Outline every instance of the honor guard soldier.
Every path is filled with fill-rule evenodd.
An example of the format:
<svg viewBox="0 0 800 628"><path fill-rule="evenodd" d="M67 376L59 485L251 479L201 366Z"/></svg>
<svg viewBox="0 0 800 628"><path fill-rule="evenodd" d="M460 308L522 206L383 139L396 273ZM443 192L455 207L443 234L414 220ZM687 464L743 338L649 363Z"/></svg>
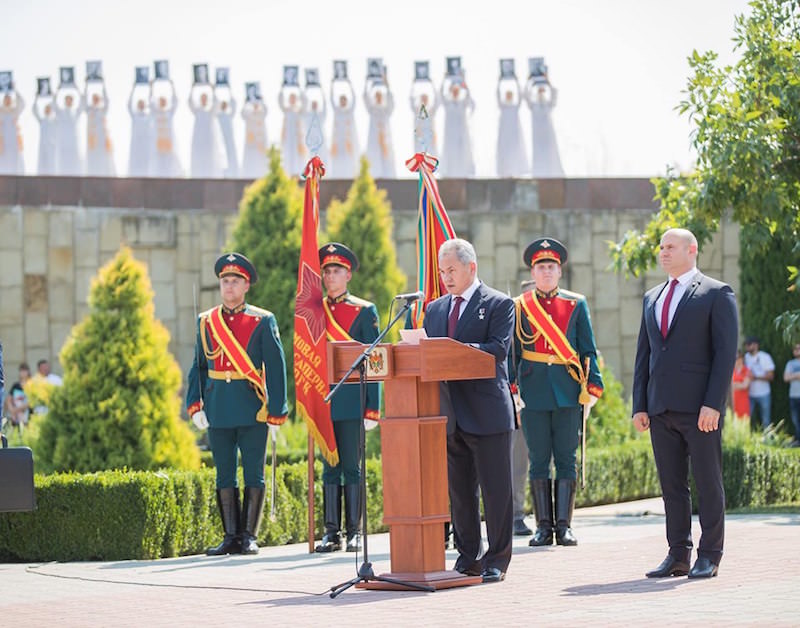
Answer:
<svg viewBox="0 0 800 628"><path fill-rule="evenodd" d="M220 256L215 265L215 273L219 279L222 304L200 314L194 360L189 373L186 401L188 412L199 429L208 428L208 438L216 470L216 494L225 537L220 544L207 550L207 555L255 554L259 551L256 539L263 510L265 491L264 472L268 425L278 426L286 421L287 412L285 360L277 323L273 313L246 303L245 297L250 285L257 281L257 273L251 262L238 252ZM244 490L241 508L237 483L237 458L240 453L242 461Z"/></svg>
<svg viewBox="0 0 800 628"><path fill-rule="evenodd" d="M367 387L366 411L362 417L359 384L343 385L331 401L331 415L339 457L339 464L333 467L323 458L323 503L325 523L325 534L315 549L316 553L341 550L341 497L344 492L346 540L346 551L357 551L359 547L358 532L359 520L360 468L359 456L361 419L375 420L379 418L380 392L379 383L369 383ZM378 313L374 304L348 293L348 282L360 266L356 254L343 244L331 242L318 249L323 281L327 296L323 301L328 339L332 341L356 341L371 344L379 335Z"/></svg>
<svg viewBox="0 0 800 628"><path fill-rule="evenodd" d="M597 353L587 302L583 295L561 289L558 285L563 264L567 261L567 250L562 243L552 238L539 238L526 247L523 258L525 265L530 267L535 289L527 291L515 299L516 314L514 358L514 371L521 401L521 423L529 450L531 490L538 528L528 545L533 546L552 545L554 535L558 545L576 545L577 541L571 529L577 481L576 464L576 451L579 445L583 405L588 410L602 394L603 385L597 362ZM551 457L555 468L555 491L550 478ZM553 500L555 496L555 518Z"/></svg>

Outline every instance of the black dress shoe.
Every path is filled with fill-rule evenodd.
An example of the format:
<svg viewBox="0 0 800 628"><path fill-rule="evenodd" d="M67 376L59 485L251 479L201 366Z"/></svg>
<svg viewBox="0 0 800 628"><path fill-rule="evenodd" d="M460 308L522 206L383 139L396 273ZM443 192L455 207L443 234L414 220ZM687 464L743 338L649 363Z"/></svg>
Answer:
<svg viewBox="0 0 800 628"><path fill-rule="evenodd" d="M688 574L688 578L709 578L717 576L719 566L711 562L708 558L698 557Z"/></svg>
<svg viewBox="0 0 800 628"><path fill-rule="evenodd" d="M490 567L484 570L481 575L483 583L494 583L502 581L505 577L505 573L501 571L498 568Z"/></svg>
<svg viewBox="0 0 800 628"><path fill-rule="evenodd" d="M673 576L685 576L689 571L689 566L688 562L680 561L675 558L671 555L668 555L656 569L648 572L644 575L649 578L661 578Z"/></svg>
<svg viewBox="0 0 800 628"><path fill-rule="evenodd" d="M528 536L532 535L532 531L525 523L523 519L515 519L513 525L513 534L516 536Z"/></svg>
<svg viewBox="0 0 800 628"><path fill-rule="evenodd" d="M464 575L471 576L477 576L482 575L482 570L479 562L467 567L456 564L455 569L456 571Z"/></svg>

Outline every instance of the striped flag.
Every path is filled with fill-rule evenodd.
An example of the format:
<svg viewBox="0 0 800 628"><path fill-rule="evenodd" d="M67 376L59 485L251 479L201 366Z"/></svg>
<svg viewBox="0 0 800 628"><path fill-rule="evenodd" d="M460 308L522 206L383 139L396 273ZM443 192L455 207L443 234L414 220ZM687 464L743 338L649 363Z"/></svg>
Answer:
<svg viewBox="0 0 800 628"><path fill-rule="evenodd" d="M318 156L314 156L308 163L304 172L305 182L305 193L300 261L299 265L294 323L294 370L297 414L305 420L309 431L321 453L330 464L335 466L339 459L329 404L323 401L329 390L327 378L327 335L317 237L319 222L319 182L324 173L324 165Z"/></svg>
<svg viewBox="0 0 800 628"><path fill-rule="evenodd" d="M416 153L412 158L406 161L406 166L410 171L419 173L419 190L417 244L417 288L425 294L424 299L414 302L411 311L411 323L414 328L422 327L425 308L429 302L441 296L445 291L444 286L439 276L438 257L438 250L442 243L456 237L438 190L438 186L433 174L438 165L438 159L426 153Z"/></svg>

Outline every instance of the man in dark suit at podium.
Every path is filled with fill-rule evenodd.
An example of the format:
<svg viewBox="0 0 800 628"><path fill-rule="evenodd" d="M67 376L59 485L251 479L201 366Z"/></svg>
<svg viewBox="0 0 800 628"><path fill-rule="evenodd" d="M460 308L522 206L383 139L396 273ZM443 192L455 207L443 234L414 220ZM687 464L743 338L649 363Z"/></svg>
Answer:
<svg viewBox="0 0 800 628"><path fill-rule="evenodd" d="M510 297L485 285L477 277L477 259L473 246L463 239L450 239L440 247L438 257L440 277L449 293L427 304L423 327L429 337L449 337L495 356L495 378L445 382L441 383L441 412L447 416L448 487L452 513L455 543L459 553L454 569L465 574L482 576L484 582L498 582L504 579L512 551L513 507L510 451L514 417L513 404L508 382L507 361L514 318L514 305ZM483 497L489 550L479 559L482 541L478 487Z"/></svg>
<svg viewBox="0 0 800 628"><path fill-rule="evenodd" d="M698 245L695 236L687 229L668 229L661 238L659 260L669 279L645 293L634 371L633 394L633 422L638 431L649 429L666 512L666 533L670 552L659 566L645 575L651 578L687 575L691 578L716 577L723 550L725 501L722 474L721 434L725 404L737 352L738 322L735 295L728 285L704 275L696 267ZM691 505L688 472L690 464L697 489L701 530L696 563L689 569L692 548Z"/></svg>

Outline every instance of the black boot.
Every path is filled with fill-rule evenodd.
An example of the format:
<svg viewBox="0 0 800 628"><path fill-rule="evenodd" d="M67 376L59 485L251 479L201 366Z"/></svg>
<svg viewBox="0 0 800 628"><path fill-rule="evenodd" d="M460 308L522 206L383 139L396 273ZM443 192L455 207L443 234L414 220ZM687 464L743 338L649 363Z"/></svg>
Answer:
<svg viewBox="0 0 800 628"><path fill-rule="evenodd" d="M320 544L316 545L315 552L324 553L341 550L340 527L341 523L341 501L342 487L338 485L323 484L323 504L325 523L325 533L322 538Z"/></svg>
<svg viewBox="0 0 800 628"><path fill-rule="evenodd" d="M574 508L577 481L569 479L558 479L555 483L556 527L556 542L558 545L573 546L577 545L577 540L572 531L570 526Z"/></svg>
<svg viewBox="0 0 800 628"><path fill-rule="evenodd" d="M242 508L241 523L242 527L241 538L241 554L257 554L259 550L257 542L257 536L262 517L264 504L265 491L265 487L245 487Z"/></svg>
<svg viewBox="0 0 800 628"><path fill-rule="evenodd" d="M228 487L227 488L217 489L216 493L218 506L222 522L224 533L223 541L219 545L206 549L206 555L213 556L231 554L237 554L241 552L241 544L238 536L240 508L239 503L239 492L238 488Z"/></svg>
<svg viewBox="0 0 800 628"><path fill-rule="evenodd" d="M359 541L360 505L360 492L361 488L359 484L349 484L344 486L345 510L346 542L346 551L351 552L359 551L361 549Z"/></svg>
<svg viewBox="0 0 800 628"><path fill-rule="evenodd" d="M535 479L531 481L531 490L537 527L533 537L529 542L529 546L535 547L553 545L553 527L554 529L553 517L552 485L550 479Z"/></svg>

